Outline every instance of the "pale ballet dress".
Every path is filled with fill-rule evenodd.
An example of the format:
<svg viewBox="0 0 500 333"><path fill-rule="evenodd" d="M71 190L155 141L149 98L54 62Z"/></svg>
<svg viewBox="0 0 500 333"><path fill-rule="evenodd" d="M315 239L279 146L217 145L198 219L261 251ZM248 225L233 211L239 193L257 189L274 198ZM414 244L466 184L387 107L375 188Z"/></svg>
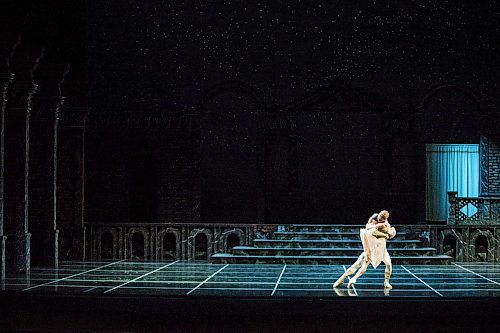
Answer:
<svg viewBox="0 0 500 333"><path fill-rule="evenodd" d="M387 262L390 258L386 246L386 238L382 237L378 238L373 236L373 232L378 229L374 228L369 230L362 228L360 231L360 236L362 243L364 252L374 268L378 267L382 261ZM395 236L395 229L389 226L388 227L389 233L391 239Z"/></svg>

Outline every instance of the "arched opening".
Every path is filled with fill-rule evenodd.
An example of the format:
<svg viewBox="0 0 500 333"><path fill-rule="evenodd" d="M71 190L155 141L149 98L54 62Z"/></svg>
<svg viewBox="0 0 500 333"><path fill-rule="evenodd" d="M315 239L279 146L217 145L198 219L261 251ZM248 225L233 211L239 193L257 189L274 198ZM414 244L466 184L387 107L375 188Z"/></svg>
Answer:
<svg viewBox="0 0 500 333"><path fill-rule="evenodd" d="M240 244L240 240L238 236L239 235L232 233L234 234L229 234L227 237L227 250L230 251L233 247L241 245Z"/></svg>
<svg viewBox="0 0 500 333"><path fill-rule="evenodd" d="M145 259L145 253L144 249L145 245L145 239L141 232L136 232L132 234L131 241L131 246L130 259L135 260L141 260Z"/></svg>
<svg viewBox="0 0 500 333"><path fill-rule="evenodd" d="M162 248L161 259L164 260L172 260L176 259L177 256L176 249L177 244L175 234L171 233L167 233L163 236L162 243Z"/></svg>
<svg viewBox="0 0 500 333"><path fill-rule="evenodd" d="M194 260L207 260L208 258L208 240L206 235L202 233L201 233L197 235L196 236L194 242L195 243L194 252Z"/></svg>
<svg viewBox="0 0 500 333"><path fill-rule="evenodd" d="M488 261L488 241L486 236L482 235L478 235L475 240L475 245L474 243L475 251L475 260L477 261L481 261L485 262Z"/></svg>
<svg viewBox="0 0 500 333"><path fill-rule="evenodd" d="M101 250L100 257L105 260L114 259L113 253L114 241L113 236L111 232L103 232L101 236Z"/></svg>
<svg viewBox="0 0 500 333"><path fill-rule="evenodd" d="M456 260L456 239L454 236L450 235L446 235L443 240L443 254L447 255L453 258L453 260Z"/></svg>

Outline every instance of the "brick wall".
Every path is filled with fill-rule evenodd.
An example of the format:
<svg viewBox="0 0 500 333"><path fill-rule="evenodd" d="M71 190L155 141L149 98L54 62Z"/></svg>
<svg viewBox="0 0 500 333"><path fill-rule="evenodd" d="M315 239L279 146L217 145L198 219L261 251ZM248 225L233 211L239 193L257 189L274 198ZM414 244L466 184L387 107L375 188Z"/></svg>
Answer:
<svg viewBox="0 0 500 333"><path fill-rule="evenodd" d="M500 141L497 137L496 139L490 141L489 150L488 166L490 182L489 186L490 192L500 194Z"/></svg>
<svg viewBox="0 0 500 333"><path fill-rule="evenodd" d="M500 196L500 137L496 136L483 136L481 139L480 152L481 174L480 180L481 184L480 188L482 196Z"/></svg>
<svg viewBox="0 0 500 333"><path fill-rule="evenodd" d="M127 170L128 162L126 140L126 134L119 134L117 129L107 128L108 129L90 130L88 132L86 141L85 166L85 213L86 221L98 222L102 221L123 222L129 220L128 185L128 177Z"/></svg>
<svg viewBox="0 0 500 333"><path fill-rule="evenodd" d="M159 214L158 219L162 222L176 222L189 223L193 222L194 193L196 185L196 176L195 167L193 159L194 149L190 135L178 129L170 129L168 134L163 135L160 144L160 178L159 201Z"/></svg>

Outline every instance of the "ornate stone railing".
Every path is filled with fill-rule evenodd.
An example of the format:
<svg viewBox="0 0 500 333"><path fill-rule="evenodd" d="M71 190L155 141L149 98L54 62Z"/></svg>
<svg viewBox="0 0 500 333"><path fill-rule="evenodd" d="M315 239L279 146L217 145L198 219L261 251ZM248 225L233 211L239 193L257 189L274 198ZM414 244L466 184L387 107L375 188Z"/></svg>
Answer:
<svg viewBox="0 0 500 333"><path fill-rule="evenodd" d="M216 253L227 253L231 246L238 245L252 246L254 238L273 238L276 231L290 231L294 225L290 224L274 225L270 224L222 223L191 224L187 223L146 223L86 222L84 226L83 242L85 251L84 260L121 259L135 259L155 261L170 260L200 260L199 254L203 252L205 260L209 260L210 256ZM406 240L421 240L422 246L436 248L438 254L448 254L456 261L472 262L477 261L500 262L500 223L486 223L487 219L480 220L482 224L464 219L453 225L433 224L393 225L399 233L404 234ZM204 249L197 248L198 238L202 233L206 240ZM455 203L459 209L470 202L458 199ZM140 249L143 255L139 258L134 258L134 251ZM331 225L313 225L317 228L335 226ZM142 237L140 244L136 244L137 238L133 235ZM364 225L352 226L356 230ZM235 236L239 240L238 244L234 244ZM63 235L69 231L61 230ZM485 200L480 198L483 205ZM498 200L494 202L498 205ZM107 242L102 239L107 238Z"/></svg>
<svg viewBox="0 0 500 333"><path fill-rule="evenodd" d="M229 235L234 234L239 240L239 245L251 245L254 238L271 237L272 233L278 229L278 225L267 224L263 225L258 224L224 223L217 224L213 223L196 224L178 223L132 223L128 222L118 223L86 222L84 229L84 258L90 258L91 260L102 259L104 248L102 240L104 234L108 234L112 241L108 259L133 259L134 255L134 235L139 234L142 238L142 259L149 260L164 260L164 238L168 233L175 237L175 245L171 250L173 257L179 260L196 260L195 247L197 236L202 234L206 237L207 247L206 252L208 256L215 253L227 251Z"/></svg>
<svg viewBox="0 0 500 333"><path fill-rule="evenodd" d="M500 197L458 197L456 192L448 192L448 201L450 205L450 209L448 219L447 218L448 225L491 225L500 224Z"/></svg>

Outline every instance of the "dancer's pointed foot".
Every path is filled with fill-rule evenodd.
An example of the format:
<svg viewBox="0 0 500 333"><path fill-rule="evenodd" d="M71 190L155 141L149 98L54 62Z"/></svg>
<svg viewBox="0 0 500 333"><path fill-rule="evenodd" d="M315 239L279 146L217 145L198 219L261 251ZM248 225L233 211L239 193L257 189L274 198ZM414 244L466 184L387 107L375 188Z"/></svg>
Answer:
<svg viewBox="0 0 500 333"><path fill-rule="evenodd" d="M347 276L348 275L343 274L333 285L333 288L336 288L343 284L344 281Z"/></svg>
<svg viewBox="0 0 500 333"><path fill-rule="evenodd" d="M356 279L350 279L349 283L348 284L348 288L352 288L353 286L357 281Z"/></svg>
<svg viewBox="0 0 500 333"><path fill-rule="evenodd" d="M346 297L344 296L349 296L348 292L346 292L346 289L342 288L333 288L334 292L338 295L336 296Z"/></svg>
<svg viewBox="0 0 500 333"><path fill-rule="evenodd" d="M392 289L392 286L387 279L386 281L385 279L384 284L384 288L387 289Z"/></svg>

